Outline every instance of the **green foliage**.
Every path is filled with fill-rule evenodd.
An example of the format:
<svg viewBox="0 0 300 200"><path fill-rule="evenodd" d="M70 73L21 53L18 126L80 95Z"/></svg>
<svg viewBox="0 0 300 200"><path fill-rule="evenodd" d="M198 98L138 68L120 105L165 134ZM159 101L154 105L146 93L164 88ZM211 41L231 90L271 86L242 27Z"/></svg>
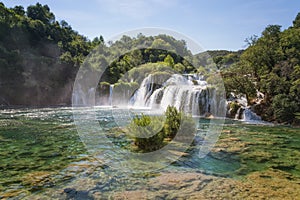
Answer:
<svg viewBox="0 0 300 200"><path fill-rule="evenodd" d="M173 56L167 55L164 60L165 63L169 66L173 67L175 63L174 64L174 59L171 57Z"/></svg>
<svg viewBox="0 0 300 200"><path fill-rule="evenodd" d="M283 31L280 30L282 26L276 25L269 25L262 33L261 38L255 38L255 40L242 54L239 61L229 68L222 71L224 82L227 92L230 92L246 94L248 99L248 103L252 102L251 100L255 98L257 90L265 94L264 105L265 109L269 111L265 113L267 120L276 120L280 122L284 122L293 123L295 116L293 113L300 111L299 101L300 99L300 67L300 37L299 18L300 14L299 13L293 23L293 27Z"/></svg>
<svg viewBox="0 0 300 200"><path fill-rule="evenodd" d="M251 37L245 39L244 41L246 42L247 46L251 46L255 45L258 39L258 36L257 35L254 35L250 36Z"/></svg>
<svg viewBox="0 0 300 200"><path fill-rule="evenodd" d="M236 52L224 50L216 50L214 51L210 50L199 54L194 57L196 57L196 61L194 62L198 62L197 66L205 66L206 68L211 70L216 68L221 69L230 67L233 64L239 61L240 56L243 51L238 51Z"/></svg>
<svg viewBox="0 0 300 200"><path fill-rule="evenodd" d="M296 118L296 119L300 119L300 113L294 113Z"/></svg>
<svg viewBox="0 0 300 200"><path fill-rule="evenodd" d="M27 12L26 12L28 17L34 20L39 20L44 23L47 24L54 22L55 18L53 13L50 12L50 8L46 5L43 6L39 3L35 4L37 5L32 5L27 8Z"/></svg>
<svg viewBox="0 0 300 200"><path fill-rule="evenodd" d="M296 110L299 110L299 106L297 102L293 101L288 95L280 94L279 94L275 96L272 102L272 108L274 113L274 117L280 122L285 122L292 123L295 117L295 114L294 114Z"/></svg>
<svg viewBox="0 0 300 200"><path fill-rule="evenodd" d="M16 6L13 8L12 9L16 14L21 16L25 15L25 11L23 6Z"/></svg>
<svg viewBox="0 0 300 200"><path fill-rule="evenodd" d="M114 84L114 92L118 94L119 93L123 93L123 91L125 91L129 94L127 95L132 95L136 89L137 90L139 88L139 84L135 82L125 82L121 81L119 82ZM127 99L128 99L128 96L124 97Z"/></svg>
<svg viewBox="0 0 300 200"><path fill-rule="evenodd" d="M241 106L236 102L231 102L230 105L230 109L232 113L237 113L238 110Z"/></svg>
<svg viewBox="0 0 300 200"><path fill-rule="evenodd" d="M7 8L2 4L0 4L0 50L1 54L0 63L0 84L1 96L8 102L13 105L50 105L64 103L70 103L71 87L80 64L95 45L86 38L75 31L65 21L59 22L55 21L55 17L48 6L37 3L36 5L32 5L27 8L25 13L23 6L17 6L13 8Z"/></svg>
<svg viewBox="0 0 300 200"><path fill-rule="evenodd" d="M168 106L166 112L165 111L166 120L165 122L163 132L164 130L164 134L167 138L172 139L180 132L182 134L194 134L195 132L195 123L190 115L189 117L182 112L180 112L173 106Z"/></svg>
<svg viewBox="0 0 300 200"><path fill-rule="evenodd" d="M159 117L152 117L143 115L140 117L136 116L133 120L129 126L130 135L132 136L134 140L134 144L138 147L138 149L143 151L144 152L149 152L154 151L159 149L163 146L164 134L161 128L162 128L162 122L163 120Z"/></svg>
<svg viewBox="0 0 300 200"><path fill-rule="evenodd" d="M293 22L293 27L296 28L300 28L300 13L298 13L294 21Z"/></svg>
<svg viewBox="0 0 300 200"><path fill-rule="evenodd" d="M107 87L108 86L109 88L110 84L107 82L100 82L100 86Z"/></svg>
<svg viewBox="0 0 300 200"><path fill-rule="evenodd" d="M187 49L184 41L179 41L170 36L164 35L153 36L148 37L141 35L137 36L139 37L133 38L127 36L123 36L120 40L110 44L109 50L105 47L103 51L99 51L101 55L105 51L106 58L109 64L109 65L104 72L101 81L105 81L113 84L117 82L121 78L126 75L129 71L135 68L143 66L145 64L158 63L158 64L166 67L168 66L176 71L188 73L195 71L195 67L190 63L192 55ZM140 46L145 46L146 43L148 48L142 49L136 49L133 47ZM97 58L97 51L95 55ZM115 59L116 56L119 59Z"/></svg>
<svg viewBox="0 0 300 200"><path fill-rule="evenodd" d="M245 73L244 67L235 65L234 65L226 70L222 71L223 81L224 79L224 85L227 93L233 92L237 94L245 94L248 100L250 103L250 99L254 98L256 95L256 91L254 82L250 75Z"/></svg>
<svg viewBox="0 0 300 200"><path fill-rule="evenodd" d="M165 117L149 116L142 115L141 117L136 116L130 124L128 129L130 132L130 134L139 150L146 152L150 152L161 148L164 144L164 139L172 140L179 132L180 134L180 141L184 141L184 137L188 135L193 135L195 132L195 123L192 117L184 115L183 113L178 111L175 107L169 105L165 113Z"/></svg>
<svg viewBox="0 0 300 200"><path fill-rule="evenodd" d="M141 84L142 80L150 74L151 74L154 76L152 77L157 79L155 81L161 82L160 79L160 78L163 80L167 80L163 77L170 77L170 74L174 73L174 70L168 66L164 63L159 63L150 63L144 64L138 67L130 69L121 79L122 81L131 82L136 82L140 84Z"/></svg>
<svg viewBox="0 0 300 200"><path fill-rule="evenodd" d="M48 6L38 3L30 6L26 10L21 6L17 6L13 8L6 8L4 4L0 4L0 50L1 54L0 63L0 83L1 97L12 104L25 105L23 104L40 105L70 103L71 89L77 72L79 67L91 51L94 51L88 58L84 66L86 72L97 72L102 74L100 82L107 82L111 84L116 84L115 90L122 89L129 90L128 94L123 94L128 96L136 86L124 83L126 82L141 82L142 75L146 75L160 71L164 71L169 72L173 70L187 73L194 70L190 63L184 59L193 55L187 49L184 41L179 41L170 36L164 35L160 35L153 37L147 37L141 34L134 38L128 36L124 36L119 40L115 42L111 42L109 47L105 44L102 36L96 37L91 41L74 31L70 25L64 20L58 22ZM145 43L152 48L131 50L134 47L139 46L143 47ZM180 51L180 56L173 52ZM150 63L156 63L153 65L143 66ZM140 67L142 66L140 70L132 70ZM28 96L33 96L37 98L28 98ZM19 93L15 96L13 93ZM93 48L97 46L97 50Z"/></svg>
<svg viewBox="0 0 300 200"><path fill-rule="evenodd" d="M185 67L182 63L178 63L174 65L174 70L180 73L184 73L185 71Z"/></svg>
<svg viewBox="0 0 300 200"><path fill-rule="evenodd" d="M166 116L166 121L164 127L164 132L167 137L171 138L171 139L175 137L179 129L181 121L182 115L176 108L177 107L169 106L168 106L165 114Z"/></svg>
<svg viewBox="0 0 300 200"><path fill-rule="evenodd" d="M265 93L264 108L269 111L265 114L267 119L292 123L295 117L294 113L300 112L300 80L300 14L298 14L293 22L293 26L282 32L280 25L270 25L264 30L259 38L254 36L245 41L250 45L245 51L232 52L228 51L210 51L193 56L186 46L186 42L167 35L162 35L146 37L140 33L135 37L124 36L116 42L107 42L111 45L107 47L102 36L96 37L91 41L77 32L65 21L58 22L48 6L38 3L25 9L21 5L13 8L7 8L0 2L0 84L1 98L13 105L44 105L66 103L70 103L71 88L79 66L90 52L94 50L89 62L86 70L103 74L100 81L115 85L116 89L132 91L145 76L151 73L157 78L167 77L169 72L176 71L182 73L191 73L195 71L195 66L200 66L197 70L207 78L209 82L214 83L214 74L220 70L223 76L226 91L230 92L246 94L249 104L256 98L256 91ZM151 48L132 50L133 47L146 45ZM159 71L164 71L164 74L159 74ZM290 110L287 105L295 110ZM96 50L92 48L99 46ZM101 69L105 66L106 70Z"/></svg>

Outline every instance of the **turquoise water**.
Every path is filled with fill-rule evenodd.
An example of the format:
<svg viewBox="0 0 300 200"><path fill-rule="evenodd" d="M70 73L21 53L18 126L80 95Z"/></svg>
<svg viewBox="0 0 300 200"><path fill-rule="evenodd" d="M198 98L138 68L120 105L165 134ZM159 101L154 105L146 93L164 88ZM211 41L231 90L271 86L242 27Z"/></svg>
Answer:
<svg viewBox="0 0 300 200"><path fill-rule="evenodd" d="M197 148L191 147L186 154L177 161L158 172L132 175L127 175L93 158L88 152L77 133L76 127L73 122L73 110L69 108L45 108L41 109L9 109L0 111L0 197L23 198L36 193L41 194L49 189L62 189L70 183L83 177L95 181L91 189L101 191L102 193L131 188L132 191L142 188L145 180L160 172L199 172L220 177L228 177L239 179L255 171L262 171L270 168L284 171L296 177L300 177L300 129L281 126L259 125L249 125L238 122L227 120L220 137L212 152L203 158L199 158ZM147 113L147 110L141 110L137 113L131 110L125 113L122 109L96 108L96 117L101 127L109 136L113 134L112 128L126 125L134 115L143 112ZM199 119L199 137L204 133L208 134L207 129L210 119ZM108 137L116 144L120 146L129 144L124 138L116 137ZM88 110L79 109L74 111L83 113Z"/></svg>

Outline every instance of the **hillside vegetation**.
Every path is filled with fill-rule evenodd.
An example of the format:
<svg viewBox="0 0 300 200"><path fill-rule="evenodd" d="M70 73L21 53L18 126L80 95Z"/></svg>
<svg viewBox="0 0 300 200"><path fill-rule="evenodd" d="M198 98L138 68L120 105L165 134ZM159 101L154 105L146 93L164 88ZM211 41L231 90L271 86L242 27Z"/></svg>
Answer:
<svg viewBox="0 0 300 200"><path fill-rule="evenodd" d="M260 37L251 37L251 40L248 40L249 46L241 55L238 62L236 62L228 68L224 68L222 72L227 92L241 93L246 94L250 104L254 104L257 91L264 93L264 98L262 103L254 107L255 111L266 120L293 123L299 123L297 116L300 111L300 25L300 12L294 21L292 26L285 30L281 31L281 26L277 25L271 25L267 26Z"/></svg>
<svg viewBox="0 0 300 200"><path fill-rule="evenodd" d="M21 5L13 8L7 8L2 2L0 5L0 105L46 106L53 105L70 105L73 84L79 67L88 56L93 61L86 65L88 71L103 72L102 76L99 82L99 86L106 87L111 84L127 85L131 82L140 83L142 78L137 75L150 73L153 67L155 72L173 70L180 73L201 73L209 81L213 82L212 74L217 70L221 71L224 81L227 93L245 94L249 103L257 114L261 115L265 120L292 123L299 123L300 103L300 13L296 16L292 26L285 30L281 30L281 25L268 25L259 37L253 36L245 40L249 46L245 49L236 52L223 50L210 51L194 55L187 49L186 41L177 40L168 35L146 36L140 34L135 37L123 36L120 40L104 42L102 35L91 40L75 31L66 21L58 22L48 6L37 3L25 9ZM258 105L256 100L257 92L263 93L265 99ZM142 47L132 51L132 47L138 47ZM104 70L101 66L106 66Z"/></svg>

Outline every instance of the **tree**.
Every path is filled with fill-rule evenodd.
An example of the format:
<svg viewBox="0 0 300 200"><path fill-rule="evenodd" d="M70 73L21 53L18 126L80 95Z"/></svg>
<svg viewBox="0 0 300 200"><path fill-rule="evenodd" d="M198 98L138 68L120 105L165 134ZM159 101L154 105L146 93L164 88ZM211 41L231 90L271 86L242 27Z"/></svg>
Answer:
<svg viewBox="0 0 300 200"><path fill-rule="evenodd" d="M70 103L70 91L66 92L66 87L68 87L75 77L78 67L84 58L91 50L92 46L86 37L80 35L75 31L65 22L60 23L56 21L54 15L47 5L36 4L27 8L25 13L23 6L19 6L9 9L5 7L2 2L0 5L0 69L1 82L0 87L1 94L6 101L13 105L45 105L63 103ZM29 98L31 96L36 98Z"/></svg>
<svg viewBox="0 0 300 200"><path fill-rule="evenodd" d="M128 128L136 146L138 147L138 149L144 152L149 152L154 151L159 149L163 146L164 134L162 130L160 130L162 123L162 119L158 117L152 117L144 115L140 116L142 117L136 116L130 124Z"/></svg>
<svg viewBox="0 0 300 200"><path fill-rule="evenodd" d="M293 27L296 28L300 28L300 12L299 12L296 17L294 21L293 22Z"/></svg>
<svg viewBox="0 0 300 200"><path fill-rule="evenodd" d="M250 103L252 99L256 97L256 86L254 83L253 79L247 69L244 68L244 65L238 64L236 64L226 70L222 71L222 76L224 81L224 85L227 93L233 92L236 94L245 94L247 99L248 103Z"/></svg>
<svg viewBox="0 0 300 200"><path fill-rule="evenodd" d="M299 110L299 108L298 103L294 101L287 95L283 94L279 94L274 97L272 104L272 108L274 112L274 117L280 122L285 122L292 123L295 118L295 111Z"/></svg>
<svg viewBox="0 0 300 200"><path fill-rule="evenodd" d="M246 94L248 97L250 93L254 99L257 90L264 93L264 99L262 107L266 116L266 119L292 123L295 119L294 112L299 112L300 108L296 105L300 100L300 80L299 82L300 74L300 28L300 13L299 13L293 23L293 27L290 28L281 32L281 26L277 25L270 25L265 28L260 38L255 38L255 43L248 42L249 46L242 54L238 63L234 64L228 69L222 71L224 78L224 82L227 92L232 92ZM221 64L223 58L219 61Z"/></svg>
<svg viewBox="0 0 300 200"><path fill-rule="evenodd" d="M245 42L247 46L251 46L255 45L258 39L258 36L257 35L253 35L249 37L244 40L244 42Z"/></svg>
<svg viewBox="0 0 300 200"><path fill-rule="evenodd" d="M15 6L15 7L11 9L17 14L23 16L25 15L25 11L23 6Z"/></svg>
<svg viewBox="0 0 300 200"><path fill-rule="evenodd" d="M165 113L166 117L166 121L164 127L164 131L166 136L172 139L173 138L175 137L179 129L181 121L182 115L176 108L177 107L172 106L168 106L166 111Z"/></svg>
<svg viewBox="0 0 300 200"><path fill-rule="evenodd" d="M175 65L174 60L172 56L168 54L165 58L164 61L168 66L173 67Z"/></svg>
<svg viewBox="0 0 300 200"><path fill-rule="evenodd" d="M51 11L50 13L50 8L46 5L43 6L39 3L35 4L37 5L32 5L27 8L27 12L26 12L28 17L34 20L39 20L46 24L49 24L54 22L55 21L55 17L53 13Z"/></svg>

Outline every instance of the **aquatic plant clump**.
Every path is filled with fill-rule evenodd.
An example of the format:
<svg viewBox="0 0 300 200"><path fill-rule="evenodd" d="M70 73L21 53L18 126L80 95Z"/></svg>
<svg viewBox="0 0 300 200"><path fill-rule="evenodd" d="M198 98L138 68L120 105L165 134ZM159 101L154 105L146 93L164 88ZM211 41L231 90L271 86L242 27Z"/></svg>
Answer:
<svg viewBox="0 0 300 200"><path fill-rule="evenodd" d="M169 141L173 139L177 134L180 129L182 133L179 140L185 140L183 138L186 134L191 135L195 135L195 123L191 116L188 116L183 113L178 111L175 106L168 106L164 116L148 116L143 114L139 117L138 115L133 119L128 128L129 132L129 135L133 138L134 144L139 150L145 152L149 152L154 151L160 149L164 145L164 141Z"/></svg>
<svg viewBox="0 0 300 200"><path fill-rule="evenodd" d="M134 145L138 147L138 149L143 151L148 152L154 151L160 149L163 145L163 141L165 137L165 135L163 131L163 129L161 129L161 125L163 122L161 121L162 117L149 116L143 115L140 117L136 116L133 120L129 126L130 135L132 136L134 141Z"/></svg>

